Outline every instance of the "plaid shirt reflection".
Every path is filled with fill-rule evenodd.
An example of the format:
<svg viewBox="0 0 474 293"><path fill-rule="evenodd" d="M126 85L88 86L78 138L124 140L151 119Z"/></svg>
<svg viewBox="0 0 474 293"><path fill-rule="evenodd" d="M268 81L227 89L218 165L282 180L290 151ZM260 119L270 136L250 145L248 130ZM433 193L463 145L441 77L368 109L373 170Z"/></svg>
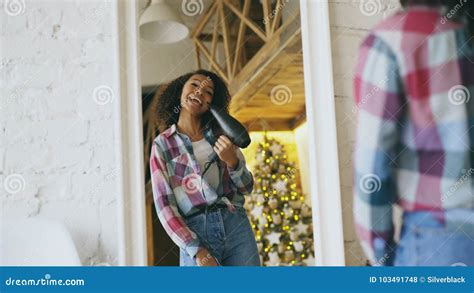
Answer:
<svg viewBox="0 0 474 293"><path fill-rule="evenodd" d="M165 230L174 242L181 248L186 250L190 256L194 257L201 244L196 234L188 228L183 220L183 216L187 216L199 210L199 206L209 203L209 199L221 200L226 196L233 204L242 206L244 202L244 195L252 192L254 180L252 175L245 165L246 163L240 148L236 150L239 161L238 165L234 171L222 161L218 160L219 173L221 179L217 190L213 189L201 176L201 171L199 165L194 156L191 142L186 135L178 133L175 124L155 138L151 151L150 162L152 184L154 200L158 217ZM204 137L213 146L216 140L211 129L207 128Z"/></svg>
<svg viewBox="0 0 474 293"><path fill-rule="evenodd" d="M445 211L458 208L473 209L473 180L474 154L472 148L474 144L474 103L470 98L470 93L474 94L474 52L462 25L446 21L436 9L418 6L399 13L383 22L372 31L361 46L355 80L355 96L358 110L358 129L355 155L354 210L356 228L364 250L374 265L392 265L394 249L394 229L392 219L392 204L397 203L406 211L431 210L441 222L448 226L450 220L445 217Z"/></svg>

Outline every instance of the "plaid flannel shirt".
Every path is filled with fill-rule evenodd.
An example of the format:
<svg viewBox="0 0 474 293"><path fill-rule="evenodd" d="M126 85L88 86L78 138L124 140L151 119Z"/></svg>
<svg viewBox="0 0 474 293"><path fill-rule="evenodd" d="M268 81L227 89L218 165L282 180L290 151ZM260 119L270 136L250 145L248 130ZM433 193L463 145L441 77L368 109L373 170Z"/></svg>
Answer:
<svg viewBox="0 0 474 293"><path fill-rule="evenodd" d="M153 196L158 217L165 230L174 242L193 258L202 244L196 234L184 223L183 216L191 215L204 205L210 203L205 198L216 198L241 207L244 203L244 195L252 193L254 180L252 174L246 167L245 159L240 149L236 149L239 162L235 170L230 168L223 161L218 160L219 173L221 179L217 190L212 188L201 175L200 167L194 156L191 140L185 135L178 132L174 124L155 138L151 151L150 162ZM203 135L210 144L214 145L216 139L212 130L208 127Z"/></svg>
<svg viewBox="0 0 474 293"><path fill-rule="evenodd" d="M357 232L366 255L374 265L392 265L394 253L394 225L392 219L393 204L398 204L405 211L432 211L446 227L450 225L447 213L457 209L473 209L474 200L472 175L474 171L474 102L470 100L470 93L474 93L474 51L462 24L449 21L435 8L414 6L389 18L376 27L362 43L355 78L355 95L358 111L358 123L355 156L354 192L355 196L354 211Z"/></svg>

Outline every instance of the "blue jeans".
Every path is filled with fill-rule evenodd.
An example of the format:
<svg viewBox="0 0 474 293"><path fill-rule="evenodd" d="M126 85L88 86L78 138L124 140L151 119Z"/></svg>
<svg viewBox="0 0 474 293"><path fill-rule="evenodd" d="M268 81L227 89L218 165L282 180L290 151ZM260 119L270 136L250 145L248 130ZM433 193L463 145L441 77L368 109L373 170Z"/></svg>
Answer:
<svg viewBox="0 0 474 293"><path fill-rule="evenodd" d="M474 210L459 209L445 211L444 216L444 222L436 218L433 213L427 212L405 212L403 216L403 223L400 241L396 249L394 264L396 266L474 266Z"/></svg>
<svg viewBox="0 0 474 293"><path fill-rule="evenodd" d="M212 212L206 214L202 213L185 220L188 227L196 233L203 244L222 266L260 266L260 260L254 234L247 216L245 209L237 206L235 211L231 212L225 208ZM185 250L180 249L180 266L197 266L196 261L187 254Z"/></svg>

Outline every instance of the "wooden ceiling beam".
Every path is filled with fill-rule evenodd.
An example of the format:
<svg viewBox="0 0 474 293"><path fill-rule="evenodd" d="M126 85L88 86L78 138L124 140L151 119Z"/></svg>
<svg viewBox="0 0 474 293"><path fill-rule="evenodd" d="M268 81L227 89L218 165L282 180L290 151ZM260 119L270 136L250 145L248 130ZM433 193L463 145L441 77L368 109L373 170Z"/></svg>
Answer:
<svg viewBox="0 0 474 293"><path fill-rule="evenodd" d="M231 57L230 48L229 41L230 43L229 36L229 30L226 18L224 11L224 4L221 2L219 5L219 11L220 15L221 25L223 32L224 46L226 70L227 70L227 75L230 81L232 78Z"/></svg>
<svg viewBox="0 0 474 293"><path fill-rule="evenodd" d="M218 39L217 33L218 35L219 19L220 14L216 14L216 17L215 24L212 36L211 50L211 54L210 59L215 60L216 51ZM211 69L212 65L211 61L210 63L209 61L209 69Z"/></svg>
<svg viewBox="0 0 474 293"><path fill-rule="evenodd" d="M268 41L267 37L266 36L259 27L254 24L254 22L247 17L228 0L222 0L226 5L228 7L232 10L232 12L236 14L241 20L245 22L247 26L263 40Z"/></svg>
<svg viewBox="0 0 474 293"><path fill-rule="evenodd" d="M195 43L206 57L210 63L214 66L214 68L217 72L224 80L227 84L229 81L229 80L224 72L216 62L211 56L210 52L208 50L199 40L195 39L194 41Z"/></svg>
<svg viewBox="0 0 474 293"><path fill-rule="evenodd" d="M245 44L244 40L245 32L245 27L246 27L245 23L242 19L240 22L239 29L237 37L236 46L236 50L233 65L232 72L232 76L235 76L239 62L241 62L241 52L242 48ZM250 0L244 0L243 11L242 11L244 16L247 16L248 13L250 8Z"/></svg>
<svg viewBox="0 0 474 293"><path fill-rule="evenodd" d="M272 9L271 10L270 0L261 0L261 3L263 7L263 11L264 17L263 22L265 26L265 30L267 38L270 38L271 34L272 34L271 29L272 17L270 17L270 12Z"/></svg>
<svg viewBox="0 0 474 293"><path fill-rule="evenodd" d="M207 11L204 14L203 18L199 20L199 21L196 25L192 31L190 35L193 39L197 37L197 35L201 33L204 27L207 23L212 15L214 15L214 11L218 8L217 7L219 1L214 1L209 7Z"/></svg>
<svg viewBox="0 0 474 293"><path fill-rule="evenodd" d="M214 33L210 34L206 33L200 33L196 38L201 41L206 42L213 41L214 39ZM223 42L223 36L219 34L216 35L217 42Z"/></svg>
<svg viewBox="0 0 474 293"><path fill-rule="evenodd" d="M279 9L279 10L276 8L274 9L278 11L276 14L273 18L271 30L271 34L273 34L276 30L279 23L281 19L282 13L282 9ZM277 0L276 6L274 7L281 7L282 3L280 2L283 0Z"/></svg>

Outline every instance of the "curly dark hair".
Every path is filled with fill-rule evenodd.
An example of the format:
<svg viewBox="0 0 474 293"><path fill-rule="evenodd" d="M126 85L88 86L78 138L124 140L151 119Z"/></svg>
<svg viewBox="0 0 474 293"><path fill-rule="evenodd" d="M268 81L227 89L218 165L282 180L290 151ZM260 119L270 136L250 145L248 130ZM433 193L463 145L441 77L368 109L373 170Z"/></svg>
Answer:
<svg viewBox="0 0 474 293"><path fill-rule="evenodd" d="M228 90L227 86L222 79L216 73L206 70L200 69L195 71L185 74L175 79L166 85L163 91L157 92L157 98L156 111L159 128L161 132L178 122L181 109L180 100L184 85L192 76L197 74L207 76L213 81L214 87L214 92L211 104L215 106L222 111L228 112L229 105L231 97ZM215 133L221 133L222 131L216 120L215 120L209 111L202 116L202 125L211 127Z"/></svg>
<svg viewBox="0 0 474 293"><path fill-rule="evenodd" d="M399 0L403 7L406 7L410 5L423 5L435 7L446 7L449 14L449 18L451 18L456 21L461 22L465 24L467 33L469 34L469 38L474 36L474 1L470 0Z"/></svg>

